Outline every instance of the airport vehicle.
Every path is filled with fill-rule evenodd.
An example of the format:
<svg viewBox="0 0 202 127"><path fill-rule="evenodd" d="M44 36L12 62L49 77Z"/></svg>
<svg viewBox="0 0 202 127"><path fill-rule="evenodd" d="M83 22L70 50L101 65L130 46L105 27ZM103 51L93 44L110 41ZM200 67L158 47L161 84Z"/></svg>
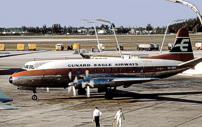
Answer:
<svg viewBox="0 0 202 127"><path fill-rule="evenodd" d="M55 47L56 52L57 51L65 49L64 48L64 44L62 43L58 44L56 44Z"/></svg>
<svg viewBox="0 0 202 127"><path fill-rule="evenodd" d="M70 45L67 45L67 50L73 50L73 46L72 45L68 46Z"/></svg>
<svg viewBox="0 0 202 127"><path fill-rule="evenodd" d="M25 48L24 44L17 44L17 51L24 51L25 49Z"/></svg>
<svg viewBox="0 0 202 127"><path fill-rule="evenodd" d="M195 46L197 50L201 50L202 48L202 43L196 43Z"/></svg>
<svg viewBox="0 0 202 127"><path fill-rule="evenodd" d="M36 48L36 44L28 44L28 49L30 50L34 50L35 52Z"/></svg>
<svg viewBox="0 0 202 127"><path fill-rule="evenodd" d="M80 49L80 44L78 43L74 43L73 48L73 50L78 49Z"/></svg>
<svg viewBox="0 0 202 127"><path fill-rule="evenodd" d="M174 44L172 43L168 43L168 50L171 50L173 48Z"/></svg>
<svg viewBox="0 0 202 127"><path fill-rule="evenodd" d="M102 51L106 50L105 49L105 45L102 43L99 44L99 45Z"/></svg>
<svg viewBox="0 0 202 127"><path fill-rule="evenodd" d="M137 49L138 51L142 50L143 51L144 50L149 51L154 50L158 50L159 49L159 45L157 44L139 44L138 46L137 44Z"/></svg>
<svg viewBox="0 0 202 127"><path fill-rule="evenodd" d="M116 87L121 86L125 88L130 87L132 84L148 82L164 78L175 75L189 69L193 67L197 64L202 61L202 57L194 58L192 47L188 32L185 28L181 28L178 32L173 48L167 53L156 56L148 57L140 59L95 59L65 60L55 60L44 64L40 66L35 70L27 70L19 72L14 73L9 79L10 83L16 86L21 90L29 90L33 91L34 95L32 97L33 100L37 100L37 95L35 95L37 87L57 87L68 88L73 91L74 96L76 96L76 89L78 89L78 95L85 95L87 91L87 97L90 97L90 88L97 88L99 92L106 92L105 99L113 99L113 90L116 90Z"/></svg>
<svg viewBox="0 0 202 127"><path fill-rule="evenodd" d="M6 44L0 44L0 51L5 51L5 47L6 49L5 45Z"/></svg>
<svg viewBox="0 0 202 127"><path fill-rule="evenodd" d="M124 50L124 49L123 45L118 45L120 46L120 50ZM118 46L117 45L117 50L119 50Z"/></svg>

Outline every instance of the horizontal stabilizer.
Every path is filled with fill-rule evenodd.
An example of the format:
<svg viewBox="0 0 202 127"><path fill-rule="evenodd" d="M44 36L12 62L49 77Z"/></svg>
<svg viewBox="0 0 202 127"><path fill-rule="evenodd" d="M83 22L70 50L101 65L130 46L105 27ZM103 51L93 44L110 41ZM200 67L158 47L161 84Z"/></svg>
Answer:
<svg viewBox="0 0 202 127"><path fill-rule="evenodd" d="M194 66L201 62L202 62L202 57L200 57L186 62L184 62L180 64L177 65L179 66L185 66L189 67L190 66Z"/></svg>
<svg viewBox="0 0 202 127"><path fill-rule="evenodd" d="M160 78L116 78L112 80L114 81L112 82L144 82L156 80L160 80Z"/></svg>

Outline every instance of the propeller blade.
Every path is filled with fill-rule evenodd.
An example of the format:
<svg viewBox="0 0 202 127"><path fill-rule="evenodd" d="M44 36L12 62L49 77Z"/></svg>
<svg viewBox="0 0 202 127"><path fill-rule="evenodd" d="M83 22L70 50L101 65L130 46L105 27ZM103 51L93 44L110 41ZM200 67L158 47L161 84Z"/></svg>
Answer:
<svg viewBox="0 0 202 127"><path fill-rule="evenodd" d="M88 84L87 89L87 96L89 99L90 95L90 86Z"/></svg>
<svg viewBox="0 0 202 127"><path fill-rule="evenodd" d="M77 75L74 80L74 83L77 83L78 81Z"/></svg>
<svg viewBox="0 0 202 127"><path fill-rule="evenodd" d="M82 80L82 88L85 88L86 86L84 82Z"/></svg>
<svg viewBox="0 0 202 127"><path fill-rule="evenodd" d="M70 71L68 75L70 80L72 79L72 72Z"/></svg>
<svg viewBox="0 0 202 127"><path fill-rule="evenodd" d="M71 90L72 86L69 86L68 89L68 94L72 93L71 92Z"/></svg>
<svg viewBox="0 0 202 127"><path fill-rule="evenodd" d="M92 80L91 79L89 84L93 89L94 87L94 81Z"/></svg>
<svg viewBox="0 0 202 127"><path fill-rule="evenodd" d="M89 70L87 70L85 72L87 78L89 75Z"/></svg>
<svg viewBox="0 0 202 127"><path fill-rule="evenodd" d="M73 90L73 94L75 98L76 94L75 86L72 86Z"/></svg>

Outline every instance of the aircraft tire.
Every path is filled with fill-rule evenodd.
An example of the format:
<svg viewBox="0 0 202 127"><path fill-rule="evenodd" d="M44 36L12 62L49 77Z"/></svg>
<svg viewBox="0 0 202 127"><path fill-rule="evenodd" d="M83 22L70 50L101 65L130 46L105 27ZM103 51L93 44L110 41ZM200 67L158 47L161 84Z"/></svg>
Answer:
<svg viewBox="0 0 202 127"><path fill-rule="evenodd" d="M33 95L32 98L32 100L37 100L37 95Z"/></svg>
<svg viewBox="0 0 202 127"><path fill-rule="evenodd" d="M84 89L79 89L78 92L79 95L86 95L86 90Z"/></svg>
<svg viewBox="0 0 202 127"><path fill-rule="evenodd" d="M105 95L105 99L110 100L114 99L113 98L113 96L112 92L106 92Z"/></svg>

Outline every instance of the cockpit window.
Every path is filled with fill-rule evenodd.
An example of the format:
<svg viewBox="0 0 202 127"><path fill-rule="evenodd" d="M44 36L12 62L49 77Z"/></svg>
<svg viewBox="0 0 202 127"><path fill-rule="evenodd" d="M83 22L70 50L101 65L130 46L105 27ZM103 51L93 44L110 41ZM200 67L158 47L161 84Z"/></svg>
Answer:
<svg viewBox="0 0 202 127"><path fill-rule="evenodd" d="M28 65L24 65L23 68L28 69Z"/></svg>
<svg viewBox="0 0 202 127"><path fill-rule="evenodd" d="M34 67L35 66L31 65L30 64L29 69L34 69Z"/></svg>
<svg viewBox="0 0 202 127"><path fill-rule="evenodd" d="M26 69L34 69L34 66L32 65L24 65L23 68Z"/></svg>

